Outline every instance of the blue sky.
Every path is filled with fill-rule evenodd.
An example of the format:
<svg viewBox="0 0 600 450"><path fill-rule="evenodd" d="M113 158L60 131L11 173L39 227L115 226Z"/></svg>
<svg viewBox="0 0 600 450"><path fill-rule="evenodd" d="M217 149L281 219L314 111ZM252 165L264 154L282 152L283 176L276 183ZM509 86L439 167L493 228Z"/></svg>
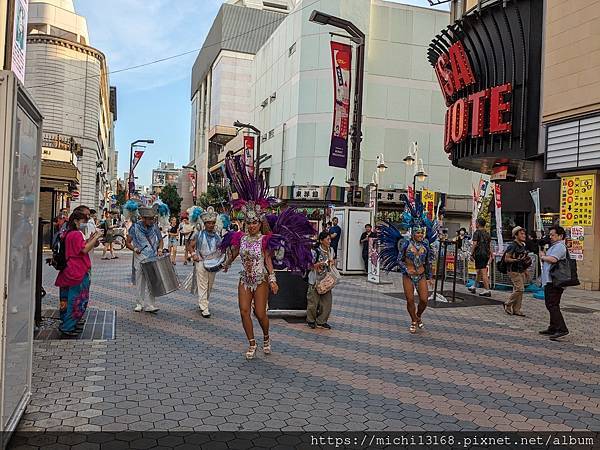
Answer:
<svg viewBox="0 0 600 450"><path fill-rule="evenodd" d="M116 143L119 154L119 177L128 169L129 146L132 141L149 137L157 142L149 146L136 171L138 184L149 185L151 180L151 170L161 161L174 162L178 166L188 163L190 135L190 83L191 69L197 53L195 52L178 58L137 69L111 74L110 81L118 89L118 120L116 124ZM105 53L110 71L118 70L200 48L223 0L75 0L76 11L87 19L91 45ZM403 0L401 3L428 6L427 0Z"/></svg>

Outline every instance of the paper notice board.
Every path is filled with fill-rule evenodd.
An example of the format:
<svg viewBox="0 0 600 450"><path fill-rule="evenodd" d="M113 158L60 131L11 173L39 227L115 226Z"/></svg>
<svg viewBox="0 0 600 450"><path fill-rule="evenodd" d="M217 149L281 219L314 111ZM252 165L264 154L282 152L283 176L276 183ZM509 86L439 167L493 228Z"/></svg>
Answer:
<svg viewBox="0 0 600 450"><path fill-rule="evenodd" d="M580 175L561 178L561 193L560 222L561 226L566 227L578 226L589 227L593 225L594 205L595 175Z"/></svg>

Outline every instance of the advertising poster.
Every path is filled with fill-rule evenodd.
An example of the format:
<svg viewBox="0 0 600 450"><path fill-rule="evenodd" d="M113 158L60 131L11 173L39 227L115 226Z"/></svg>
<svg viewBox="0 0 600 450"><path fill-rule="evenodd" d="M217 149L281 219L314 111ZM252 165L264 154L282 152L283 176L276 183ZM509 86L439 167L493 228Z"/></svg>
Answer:
<svg viewBox="0 0 600 450"><path fill-rule="evenodd" d="M368 271L368 281L374 283L380 283L380 266L379 262L378 241L376 238L369 238L369 248Z"/></svg>
<svg viewBox="0 0 600 450"><path fill-rule="evenodd" d="M350 108L351 70L352 46L336 42L331 42L331 50L333 69L334 91L334 102L333 125L329 157L329 166L334 167L343 168L347 168L348 150L348 139Z"/></svg>
<svg viewBox="0 0 600 450"><path fill-rule="evenodd" d="M26 44L27 32L28 10L28 0L15 0L14 30L12 52L12 60L11 69L23 84L25 81Z"/></svg>
<svg viewBox="0 0 600 450"><path fill-rule="evenodd" d="M561 181L560 225L564 227L581 226L591 227L593 225L594 203L595 175L581 175L577 176L563 177Z"/></svg>
<svg viewBox="0 0 600 450"><path fill-rule="evenodd" d="M585 239L583 226L574 226L567 230L567 237L566 241L568 250L571 258L580 261L584 260L584 239Z"/></svg>

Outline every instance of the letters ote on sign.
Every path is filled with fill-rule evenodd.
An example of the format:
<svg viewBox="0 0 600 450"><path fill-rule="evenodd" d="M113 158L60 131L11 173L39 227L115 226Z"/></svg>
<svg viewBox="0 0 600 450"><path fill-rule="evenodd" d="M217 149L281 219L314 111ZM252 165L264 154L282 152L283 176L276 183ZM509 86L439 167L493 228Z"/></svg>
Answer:
<svg viewBox="0 0 600 450"><path fill-rule="evenodd" d="M451 46L448 53L440 55L435 66L435 71L448 107L446 112L444 144L445 151L449 153L454 145L464 141L467 137L476 138L483 137L486 132L490 134L510 133L512 129L510 120L506 120L506 115L511 112L511 103L512 85L508 83L484 89L452 101L463 89L476 83L476 79L462 43L458 41Z"/></svg>

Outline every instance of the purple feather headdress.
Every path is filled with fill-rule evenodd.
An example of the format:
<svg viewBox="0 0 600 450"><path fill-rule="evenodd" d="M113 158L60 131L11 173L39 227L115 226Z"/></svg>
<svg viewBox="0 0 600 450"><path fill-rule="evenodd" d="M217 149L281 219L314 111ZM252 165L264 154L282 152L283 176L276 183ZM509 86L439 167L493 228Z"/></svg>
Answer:
<svg viewBox="0 0 600 450"><path fill-rule="evenodd" d="M248 221L262 221L265 217L268 208L272 206L276 203L276 199L268 197L268 192L267 185L262 174L258 176L249 174L247 169L240 156L236 156L225 159L225 171L238 197L237 199L230 199L233 210L238 212L243 220Z"/></svg>

